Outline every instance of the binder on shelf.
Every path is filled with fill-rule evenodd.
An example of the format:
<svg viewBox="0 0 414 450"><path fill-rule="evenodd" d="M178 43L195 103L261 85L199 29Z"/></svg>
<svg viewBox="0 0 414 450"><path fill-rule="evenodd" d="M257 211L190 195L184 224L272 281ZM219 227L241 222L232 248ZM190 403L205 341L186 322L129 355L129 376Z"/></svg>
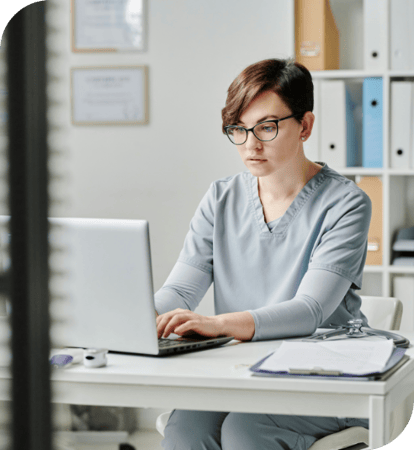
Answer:
<svg viewBox="0 0 414 450"><path fill-rule="evenodd" d="M330 70L339 69L339 34L330 5L329 0L295 0L295 46L296 60L310 70Z"/></svg>
<svg viewBox="0 0 414 450"><path fill-rule="evenodd" d="M387 70L387 57L386 53L387 45L387 33L383 30L387 30L387 17L388 9L387 0L364 0L363 5L364 29L364 66L365 70Z"/></svg>
<svg viewBox="0 0 414 450"><path fill-rule="evenodd" d="M315 116L315 120L312 131L311 135L304 143L304 151L307 158L312 161L321 161L320 148L320 128L321 124L320 109L320 80L313 80L314 90L314 105L313 112Z"/></svg>
<svg viewBox="0 0 414 450"><path fill-rule="evenodd" d="M382 78L365 78L363 82L363 110L362 162L363 167L378 168L383 168L383 82Z"/></svg>
<svg viewBox="0 0 414 450"><path fill-rule="evenodd" d="M370 197L372 204L372 213L370 225L368 233L368 249L366 261L366 265L382 265L383 245L382 246L383 215L383 195L382 180L378 177L362 177L360 181L356 184Z"/></svg>
<svg viewBox="0 0 414 450"><path fill-rule="evenodd" d="M355 105L353 103L344 80L324 80L320 86L320 112L321 122L320 129L321 159L335 169L347 167L353 167L358 165L359 161L358 143L356 133L354 110Z"/></svg>
<svg viewBox="0 0 414 450"><path fill-rule="evenodd" d="M404 332L405 331L410 332L414 331L414 277L410 276L396 276L393 281L393 296L401 301L403 305L403 311L400 328L400 331Z"/></svg>
<svg viewBox="0 0 414 450"><path fill-rule="evenodd" d="M410 167L414 169L414 125L413 127L412 123L414 120L414 82L410 82L412 83L411 92L412 95L411 100L411 116L410 137L410 146L409 151Z"/></svg>
<svg viewBox="0 0 414 450"><path fill-rule="evenodd" d="M413 83L409 81L393 81L391 84L391 168L406 168L410 167L410 161L412 117L412 93Z"/></svg>
<svg viewBox="0 0 414 450"><path fill-rule="evenodd" d="M390 56L391 62L391 69L396 70L405 70L414 69L414 50L412 44L414 40L414 0L390 0L390 20L391 52Z"/></svg>

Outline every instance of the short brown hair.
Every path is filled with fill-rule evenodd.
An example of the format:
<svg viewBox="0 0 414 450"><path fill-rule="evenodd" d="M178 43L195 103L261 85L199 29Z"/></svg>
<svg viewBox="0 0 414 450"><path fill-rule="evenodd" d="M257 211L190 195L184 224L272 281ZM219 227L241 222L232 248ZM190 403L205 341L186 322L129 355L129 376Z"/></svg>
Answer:
<svg viewBox="0 0 414 450"><path fill-rule="evenodd" d="M273 91L278 95L296 116L296 120L300 123L306 111L312 111L314 102L313 93L313 84L310 72L301 64L291 59L268 59L256 63L249 66L240 73L232 83L229 88L225 107L222 109L223 133L225 132L224 126L237 124L241 116L250 103L258 96L267 91Z"/></svg>

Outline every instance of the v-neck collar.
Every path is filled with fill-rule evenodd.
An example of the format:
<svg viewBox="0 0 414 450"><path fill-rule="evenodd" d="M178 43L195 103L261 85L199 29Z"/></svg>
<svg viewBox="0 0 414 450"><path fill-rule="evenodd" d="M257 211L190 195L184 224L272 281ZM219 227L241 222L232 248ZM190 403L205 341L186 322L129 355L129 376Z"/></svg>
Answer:
<svg viewBox="0 0 414 450"><path fill-rule="evenodd" d="M299 192L283 215L278 219L279 221L273 229L266 223L264 216L262 204L260 200L258 189L258 178L253 176L249 171L245 171L246 177L246 183L250 202L256 222L262 235L278 237L284 237L290 224L306 203L313 193L322 183L326 178L326 172L328 168L327 164L322 162L316 162L322 166L322 169L307 182L300 192Z"/></svg>

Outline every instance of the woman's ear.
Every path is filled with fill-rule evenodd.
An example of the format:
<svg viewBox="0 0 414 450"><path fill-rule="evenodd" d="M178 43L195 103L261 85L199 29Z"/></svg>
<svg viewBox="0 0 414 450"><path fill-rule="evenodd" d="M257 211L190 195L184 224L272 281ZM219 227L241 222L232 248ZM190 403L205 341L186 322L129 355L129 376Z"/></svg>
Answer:
<svg viewBox="0 0 414 450"><path fill-rule="evenodd" d="M306 140L310 137L312 130L314 124L315 118L314 114L310 111L307 111L304 115L303 119L302 120L302 130L300 136L302 141Z"/></svg>

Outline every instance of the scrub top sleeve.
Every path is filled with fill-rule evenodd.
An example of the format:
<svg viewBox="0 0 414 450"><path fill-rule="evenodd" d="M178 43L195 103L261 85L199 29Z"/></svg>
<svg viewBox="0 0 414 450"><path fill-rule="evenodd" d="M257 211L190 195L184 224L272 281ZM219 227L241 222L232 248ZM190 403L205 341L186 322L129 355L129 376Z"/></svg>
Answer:
<svg viewBox="0 0 414 450"><path fill-rule="evenodd" d="M155 296L155 308L159 315L178 308L187 309L194 311L206 293L212 282L212 274L206 272L184 263L178 261L173 268L169 276L161 289L156 292Z"/></svg>
<svg viewBox="0 0 414 450"><path fill-rule="evenodd" d="M337 273L323 270L313 270L307 272L303 278L295 297L279 304L266 306L255 310L247 310L252 314L255 324L255 333L251 341L269 339L276 339L310 335L335 311L350 288L351 282Z"/></svg>
<svg viewBox="0 0 414 450"><path fill-rule="evenodd" d="M338 202L328 213L327 227L323 231L311 254L308 270L321 269L337 273L351 281L353 289L361 289L363 270L366 261L368 233L371 217L371 202L367 194L360 189L355 189Z"/></svg>
<svg viewBox="0 0 414 450"><path fill-rule="evenodd" d="M178 261L183 262L210 274L213 270L213 245L214 217L216 190L215 183L212 183L209 189L201 201L191 221L189 230L185 239L183 248L179 256Z"/></svg>

